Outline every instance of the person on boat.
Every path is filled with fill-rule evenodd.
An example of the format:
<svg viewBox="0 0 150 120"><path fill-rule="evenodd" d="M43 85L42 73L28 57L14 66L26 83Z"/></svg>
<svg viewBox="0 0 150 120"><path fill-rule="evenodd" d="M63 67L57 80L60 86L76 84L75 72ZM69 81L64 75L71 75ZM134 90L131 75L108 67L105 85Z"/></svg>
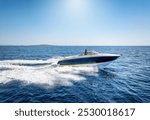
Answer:
<svg viewBox="0 0 150 120"><path fill-rule="evenodd" d="M85 49L84 55L87 55L87 49Z"/></svg>

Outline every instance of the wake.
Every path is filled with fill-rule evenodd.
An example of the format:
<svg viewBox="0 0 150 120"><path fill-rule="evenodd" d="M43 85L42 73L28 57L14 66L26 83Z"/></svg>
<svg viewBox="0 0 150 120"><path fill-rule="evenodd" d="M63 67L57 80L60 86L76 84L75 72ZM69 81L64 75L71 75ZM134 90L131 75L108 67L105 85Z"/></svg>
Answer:
<svg viewBox="0 0 150 120"><path fill-rule="evenodd" d="M14 80L17 80L22 81L27 84L33 84L31 83L38 84L46 84L50 86L58 85L67 86L71 85L75 82L86 80L87 76L97 76L98 70L99 69L95 66L61 66L57 65L57 62L62 58L50 58L52 59L44 60L8 60L0 61L0 83L2 83L4 84Z"/></svg>

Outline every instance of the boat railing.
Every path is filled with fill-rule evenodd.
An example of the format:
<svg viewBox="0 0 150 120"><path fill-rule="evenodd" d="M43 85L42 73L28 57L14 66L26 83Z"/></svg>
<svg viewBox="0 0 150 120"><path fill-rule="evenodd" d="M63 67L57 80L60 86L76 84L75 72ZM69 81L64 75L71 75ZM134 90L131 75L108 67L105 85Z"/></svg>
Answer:
<svg viewBox="0 0 150 120"><path fill-rule="evenodd" d="M85 55L85 52L81 53L80 56L91 55L97 55L101 53L94 51L87 51Z"/></svg>

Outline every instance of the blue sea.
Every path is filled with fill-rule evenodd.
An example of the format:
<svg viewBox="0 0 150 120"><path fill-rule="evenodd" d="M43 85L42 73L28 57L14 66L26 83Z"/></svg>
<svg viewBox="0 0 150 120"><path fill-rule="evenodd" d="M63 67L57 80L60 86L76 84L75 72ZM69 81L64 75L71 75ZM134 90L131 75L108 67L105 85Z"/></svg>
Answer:
<svg viewBox="0 0 150 120"><path fill-rule="evenodd" d="M11 102L20 103L73 103L137 103L150 102L150 46L85 46L58 46L40 45L35 46L0 46L0 102L13 103ZM66 56L70 56L77 55L84 51L84 49L94 50L98 52L111 53L121 54L121 57L106 66L99 65L79 66L58 66L57 63L60 59L62 59Z"/></svg>

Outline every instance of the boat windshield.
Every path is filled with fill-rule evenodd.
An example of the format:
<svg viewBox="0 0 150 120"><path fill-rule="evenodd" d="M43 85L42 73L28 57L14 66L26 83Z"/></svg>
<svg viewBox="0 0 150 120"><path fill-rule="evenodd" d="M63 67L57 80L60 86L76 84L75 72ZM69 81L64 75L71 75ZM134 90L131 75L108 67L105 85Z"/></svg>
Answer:
<svg viewBox="0 0 150 120"><path fill-rule="evenodd" d="M87 55L98 55L99 53L95 51L89 51L85 50L85 52L81 53L80 56Z"/></svg>

